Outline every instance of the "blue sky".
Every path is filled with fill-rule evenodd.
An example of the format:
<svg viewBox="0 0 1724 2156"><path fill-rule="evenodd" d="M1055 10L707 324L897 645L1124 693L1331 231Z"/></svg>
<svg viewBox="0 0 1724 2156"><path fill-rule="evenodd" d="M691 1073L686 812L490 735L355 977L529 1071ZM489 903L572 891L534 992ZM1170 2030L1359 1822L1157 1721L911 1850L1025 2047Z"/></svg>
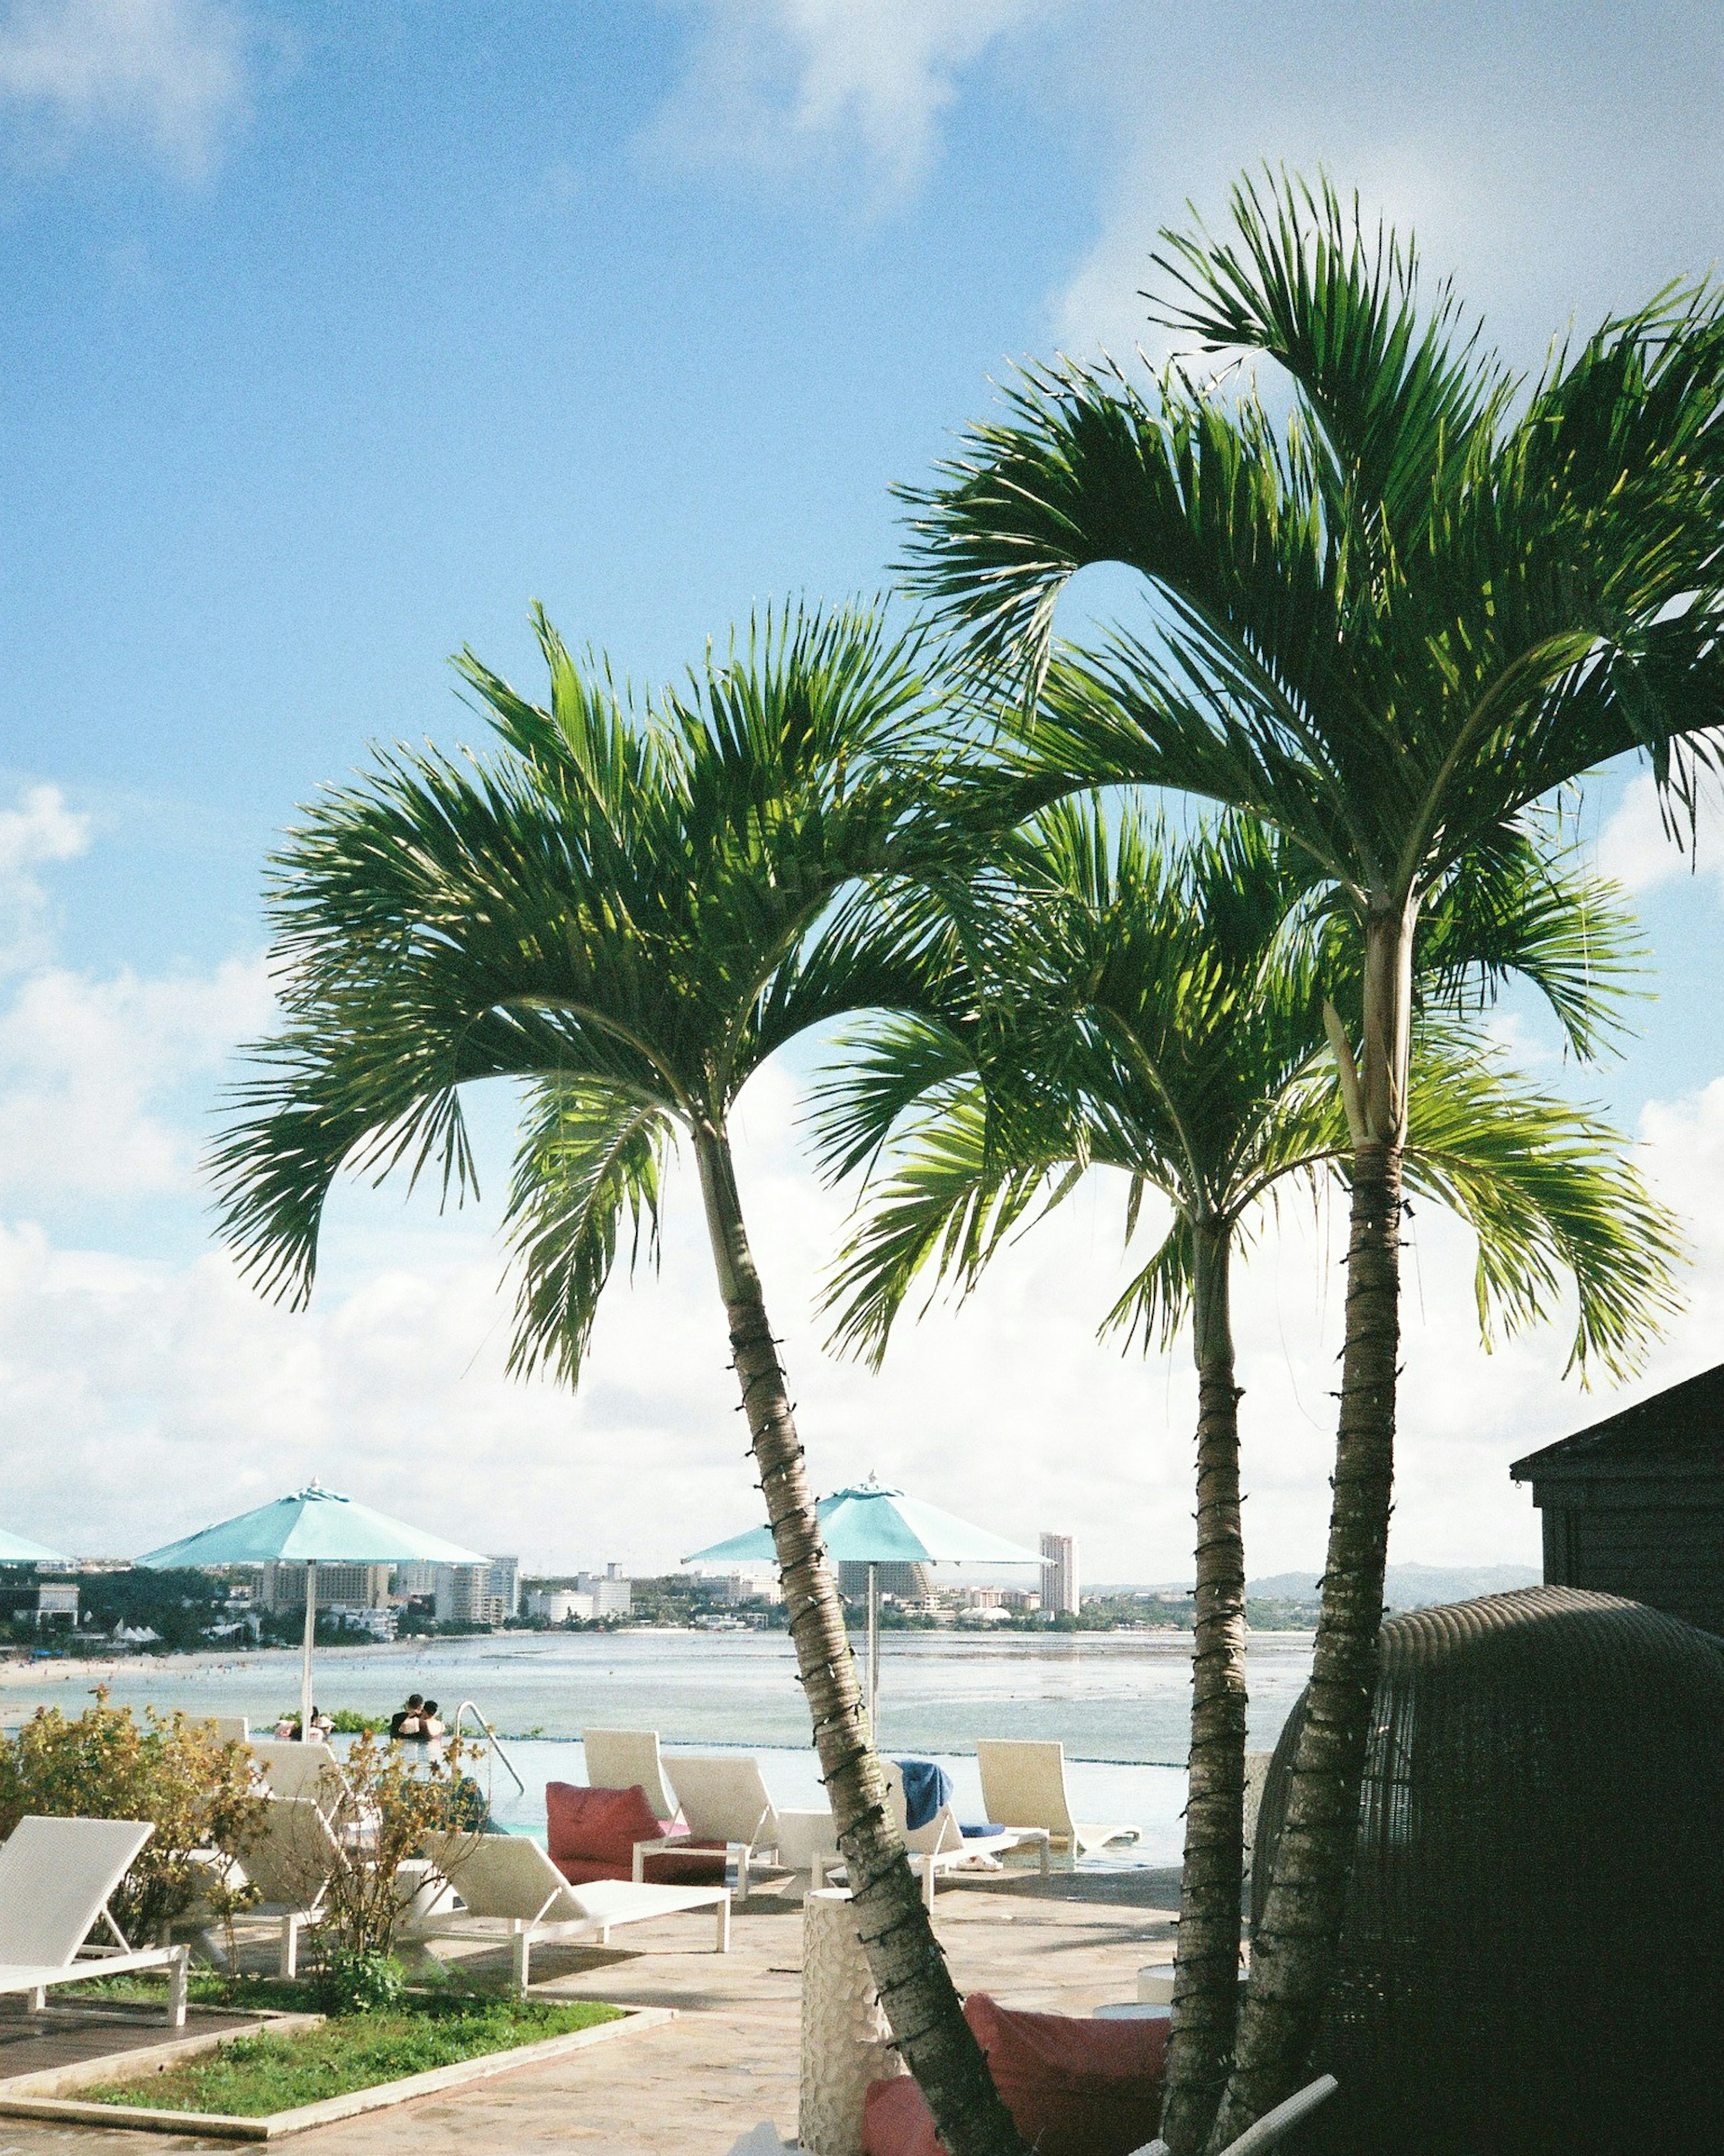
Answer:
<svg viewBox="0 0 1724 2156"><path fill-rule="evenodd" d="M344 1199L312 1317L260 1312L211 1253L194 1163L233 1040L268 1021L258 901L262 855L299 800L358 761L369 738L469 732L444 661L462 643L531 684L530 598L640 678L674 670L766 600L879 588L899 543L892 485L917 480L1017 359L1133 346L1152 234L1261 157L1316 165L1419 234L1517 361L1536 364L1548 336L1713 264L1724 229L1724 28L1716 8L1044 5L1020 0L662 0L600 7L374 0L363 8L249 0L10 0L0 21L0 1517L85 1548L146 1542L314 1468L398 1506L402 1474L530 1556L663 1561L750 1503L747 1479L708 1456L730 1406L704 1343L655 1390L644 1364L706 1341L700 1254L603 1322L594 1386L580 1404L503 1383L491 1216L443 1227L389 1199ZM1010 1359L1021 1312L1085 1264L1100 1308L1115 1229L1103 1214L961 1318L933 1321L880 1387L823 1361L807 1332L817 1458L837 1474L860 1448L928 1481L916 1432L945 1431L931 1496L960 1499L976 1458L1010 1456L1019 1486L1002 1531L1075 1524L1103 1573L1166 1577L1183 1568L1185 1372L1119 1368L1073 1308L1040 1392ZM1532 1517L1501 1486L1501 1461L1581 1418L1554 1336L1482 1363L1465 1343L1465 1252L1433 1250L1424 1313L1435 1368L1465 1353L1470 1375L1408 1445L1398 1553L1483 1559L1532 1549ZM1671 874L1642 798L1595 788L1590 826L1641 894L1661 992L1607 1092L1690 1185L1723 1143L1716 850L1696 877ZM1306 1562L1321 1538L1324 1444L1311 1276L1288 1251L1257 1343L1266 1418L1301 1434L1263 1440L1263 1566ZM788 1087L757 1110L757 1192L797 1292L836 1222L796 1168ZM1724 1256L1705 1245L1692 1319L1654 1368L1672 1377L1701 1365ZM1079 1396L1098 1419L1092 1487L1072 1489L1047 1435ZM634 1483L608 1461L624 1433L654 1471Z"/></svg>

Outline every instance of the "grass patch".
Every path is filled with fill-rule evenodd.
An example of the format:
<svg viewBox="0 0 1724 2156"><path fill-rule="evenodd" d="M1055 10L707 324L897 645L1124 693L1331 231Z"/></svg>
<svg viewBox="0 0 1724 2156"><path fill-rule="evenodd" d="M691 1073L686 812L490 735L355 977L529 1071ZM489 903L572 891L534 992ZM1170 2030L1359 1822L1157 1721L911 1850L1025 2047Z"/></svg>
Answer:
<svg viewBox="0 0 1724 2156"><path fill-rule="evenodd" d="M297 2035L265 2034L236 2039L215 2053L136 2082L95 2085L78 2091L80 2099L127 2107L262 2117L618 2019L620 2010L593 2001L476 2000L466 1999L418 2003L409 2010L344 2016Z"/></svg>

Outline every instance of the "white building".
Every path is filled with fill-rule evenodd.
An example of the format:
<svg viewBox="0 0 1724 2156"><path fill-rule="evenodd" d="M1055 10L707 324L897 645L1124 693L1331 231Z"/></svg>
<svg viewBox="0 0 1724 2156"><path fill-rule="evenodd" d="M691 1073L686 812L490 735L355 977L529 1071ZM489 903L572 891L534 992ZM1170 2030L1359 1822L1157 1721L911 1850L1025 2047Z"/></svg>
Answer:
<svg viewBox="0 0 1724 2156"><path fill-rule="evenodd" d="M479 1565L436 1565L432 1592L435 1621L498 1626L519 1614L519 1558L512 1557L491 1558Z"/></svg>
<svg viewBox="0 0 1724 2156"><path fill-rule="evenodd" d="M754 1601L763 1601L776 1606L782 1602L782 1585L776 1575L767 1576L741 1572L711 1578L708 1583L716 1599L728 1607Z"/></svg>
<svg viewBox="0 0 1724 2156"><path fill-rule="evenodd" d="M594 1618L626 1618L632 1614L632 1581L621 1574L619 1564L609 1563L603 1575L582 1572L577 1575L576 1591L592 1597Z"/></svg>
<svg viewBox="0 0 1724 2156"><path fill-rule="evenodd" d="M320 1562L317 1567L316 1604L319 1610L365 1610L382 1608L387 1604L392 1568L388 1565ZM303 1563L270 1563L262 1566L261 1599L264 1607L275 1614L304 1614L307 1567Z"/></svg>
<svg viewBox="0 0 1724 2156"><path fill-rule="evenodd" d="M1042 1606L1053 1613L1078 1614L1080 1603L1077 1543L1074 1537L1043 1531L1039 1538L1044 1571Z"/></svg>
<svg viewBox="0 0 1724 2156"><path fill-rule="evenodd" d="M595 1614L593 1596L576 1590L561 1588L531 1591L527 1597L527 1615L555 1625L567 1624L571 1619L590 1622Z"/></svg>
<svg viewBox="0 0 1724 2156"><path fill-rule="evenodd" d="M68 1620L75 1628L80 1614L80 1581L74 1579L64 1583L40 1580L37 1583L34 1620L38 1626L45 1622Z"/></svg>

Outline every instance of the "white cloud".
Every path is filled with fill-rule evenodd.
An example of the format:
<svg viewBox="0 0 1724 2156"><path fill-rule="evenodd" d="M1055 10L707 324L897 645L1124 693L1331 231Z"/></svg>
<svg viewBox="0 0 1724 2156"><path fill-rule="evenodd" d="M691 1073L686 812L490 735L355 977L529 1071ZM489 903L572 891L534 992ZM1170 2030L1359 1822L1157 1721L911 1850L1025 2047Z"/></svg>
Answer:
<svg viewBox="0 0 1724 2156"><path fill-rule="evenodd" d="M1716 100L1724 85L1724 36L1716 9L1677 0L1629 28L1617 9L1540 1L1518 9L1465 9L1463 33L1454 10L1384 10L1371 16L1321 0L1299 10L1249 0L1227 11L1147 5L1117 12L1098 35L1087 18L1060 77L1087 117L1112 116L1113 162L1094 239L1048 300L1053 336L1068 352L1164 350L1147 324L1140 290L1153 280L1149 259L1162 227L1187 228L1192 201L1215 228L1223 219L1228 188L1241 171L1284 162L1312 177L1321 166L1343 190L1359 189L1366 212L1417 232L1428 264L1455 274L1462 300L1486 314L1490 335L1521 365L1536 366L1573 316L1584 327L1613 307L1646 300L1671 276L1702 275L1716 259L1724 173L1713 151Z"/></svg>
<svg viewBox="0 0 1724 2156"><path fill-rule="evenodd" d="M1711 788L1702 796L1695 836L1677 819L1683 836L1680 845L1665 828L1652 775L1643 771L1629 779L1598 834L1598 859L1599 868L1634 891L1644 891L1676 878L1699 873L1724 888L1724 800Z"/></svg>
<svg viewBox="0 0 1724 2156"><path fill-rule="evenodd" d="M38 958L46 946L47 893L38 873L44 866L75 858L88 844L89 819L69 809L59 788L40 784L24 791L17 807L0 808L0 976Z"/></svg>
<svg viewBox="0 0 1724 2156"><path fill-rule="evenodd" d="M213 161L227 129L245 108L249 85L244 24L237 9L218 0L14 0L0 19L0 101L43 121L59 143L107 131L141 139L163 162L192 177L202 174Z"/></svg>
<svg viewBox="0 0 1724 2156"><path fill-rule="evenodd" d="M192 1081L203 1081L206 1093L238 1040L266 1029L272 1001L262 963L229 959L211 973L142 979L128 971L100 981L56 968L25 977L0 1014L0 1194L39 1200L76 1195L122 1199L189 1194L194 1186L200 1122L187 1113L182 1090Z"/></svg>
<svg viewBox="0 0 1724 2156"><path fill-rule="evenodd" d="M653 1568L755 1519L759 1507L690 1175L672 1187L663 1274L613 1284L580 1395L504 1377L510 1314L491 1205L464 1220L422 1225L393 1198L348 1190L332 1210L323 1275L310 1312L295 1316L257 1301L218 1254L177 1267L60 1249L28 1227L0 1236L0 1443L14 1465L14 1524L64 1548L141 1548L312 1475L480 1544L559 1566L613 1557ZM1043 1526L1076 1532L1090 1578L1173 1578L1189 1571L1195 1388L1186 1351L1147 1363L1095 1345L1092 1326L1120 1281L1115 1194L1082 1197L1006 1255L971 1305L905 1327L879 1378L826 1357L809 1306L811 1283L834 1248L844 1204L816 1186L792 1145L789 1082L769 1070L746 1096L738 1157L744 1197L817 1487L875 1470L1004 1532L1030 1540ZM1474 1342L1465 1240L1421 1214L1419 1262L1408 1270L1398 1554L1432 1560L1537 1559L1537 1522L1506 1462L1595 1411L1558 1378L1567 1342L1553 1332L1485 1359ZM1341 1306L1337 1218L1320 1235L1292 1209L1239 1281L1239 1321L1249 1541L1254 1570L1316 1565L1326 1528ZM1724 1167L1724 1086L1720 1089L1717 1150Z"/></svg>
<svg viewBox="0 0 1724 2156"><path fill-rule="evenodd" d="M1008 28L1032 13L1031 0L691 0L698 20L685 71L648 130L643 145L650 157L684 165L738 164L767 172L786 172L833 153L859 152L889 197L905 194L925 175L935 155L940 121L956 97L961 76Z"/></svg>

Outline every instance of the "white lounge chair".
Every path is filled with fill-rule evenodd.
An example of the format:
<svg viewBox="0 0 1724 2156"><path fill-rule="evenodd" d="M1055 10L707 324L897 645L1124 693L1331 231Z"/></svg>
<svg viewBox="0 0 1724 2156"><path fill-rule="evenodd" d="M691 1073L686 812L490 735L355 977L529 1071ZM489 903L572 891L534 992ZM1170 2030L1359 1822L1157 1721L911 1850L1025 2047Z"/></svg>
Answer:
<svg viewBox="0 0 1724 2156"><path fill-rule="evenodd" d="M730 1952L731 1894L727 1887L682 1887L608 1880L572 1885L565 1880L542 1849L525 1836L486 1833L434 1836L428 1848L432 1861L464 1906L451 1913L436 1912L413 1925L407 1936L423 1941L442 1935L496 1938L500 1925L512 1945L514 1987L518 1994L527 1990L531 1946L538 1938L557 1937L608 1944L613 1928L692 1909L711 1908L716 1912L717 1953Z"/></svg>
<svg viewBox="0 0 1724 2156"><path fill-rule="evenodd" d="M182 1946L132 1949L107 1906L155 1828L150 1822L28 1815L21 1819L0 1851L0 1994L25 1994L30 2011L40 2011L49 1988L142 1970L163 1969L168 1975L167 2024L172 2028L184 2025L189 1948ZM100 1920L111 1937L106 1943L93 1943L89 1936Z"/></svg>
<svg viewBox="0 0 1724 2156"><path fill-rule="evenodd" d="M1265 2153L1279 2146L1289 2132L1323 2103L1339 2085L1334 2076L1321 2076L1258 2119L1222 2152L1222 2156L1265 2156ZM1134 2156L1170 2156L1167 2143L1158 2138L1134 2153Z"/></svg>
<svg viewBox="0 0 1724 2156"><path fill-rule="evenodd" d="M932 1909L936 1877L972 1871L998 1871L1000 1856L1016 1847L1035 1847L1044 1878L1049 1871L1049 1834L1043 1827L1008 1828L991 1835L965 1835L950 1802L942 1804L933 1818L916 1829L909 1829L901 1768L896 1761L884 1762L889 1807L910 1858L912 1870L921 1881L926 1904ZM848 1870L841 1858L818 1868L813 1884L818 1887L829 1877Z"/></svg>
<svg viewBox="0 0 1724 2156"><path fill-rule="evenodd" d="M889 1805L915 1867L923 1880L925 1900L932 1908L936 1874L956 1874L966 1870L998 1871L1000 1856L1011 1849L1031 1845L1037 1850L1042 1876L1049 1876L1050 1835L1044 1828L1005 1826L1000 1822L989 1821L1002 1830L990 1835L965 1835L950 1801L943 1804L932 1819L916 1829L909 1829L901 1767L895 1761L885 1762Z"/></svg>
<svg viewBox="0 0 1724 2156"><path fill-rule="evenodd" d="M664 1822L675 1819L678 1807L676 1793L666 1782L656 1732L591 1729L583 1732L582 1741L588 1786L603 1789L642 1788L656 1819Z"/></svg>
<svg viewBox="0 0 1724 2156"><path fill-rule="evenodd" d="M324 1810L313 1796L271 1797L265 1806L261 1833L244 1853L243 1864L246 1880L258 1889L262 1901L245 1915L262 1917L279 1925L278 1974L285 1979L295 1977L300 1932L321 1920L326 1894L344 1856L340 1840Z"/></svg>
<svg viewBox="0 0 1724 2156"><path fill-rule="evenodd" d="M1066 1789L1063 1746L1059 1741L978 1739L977 1755L987 1819L1004 1826L1045 1829L1052 1840L1070 1850L1074 1860L1087 1851L1118 1841L1136 1841L1141 1830L1134 1825L1084 1823L1074 1820Z"/></svg>
<svg viewBox="0 0 1724 2156"><path fill-rule="evenodd" d="M778 1816L755 1758L747 1754L679 1754L673 1760L675 1786L687 1835L693 1841L724 1845L727 1862L733 1855L737 1865L737 1898L747 1899L751 1862L777 1855L779 1835ZM679 1837L635 1845L634 1868L635 1880L643 1880L645 1859L674 1847Z"/></svg>
<svg viewBox="0 0 1724 2156"><path fill-rule="evenodd" d="M313 1800L319 1806L334 1832L348 1842L362 1846L374 1836L379 1823L374 1812L359 1802L331 1747L320 1739L304 1743L295 1740L252 1739L249 1748L272 1798Z"/></svg>

